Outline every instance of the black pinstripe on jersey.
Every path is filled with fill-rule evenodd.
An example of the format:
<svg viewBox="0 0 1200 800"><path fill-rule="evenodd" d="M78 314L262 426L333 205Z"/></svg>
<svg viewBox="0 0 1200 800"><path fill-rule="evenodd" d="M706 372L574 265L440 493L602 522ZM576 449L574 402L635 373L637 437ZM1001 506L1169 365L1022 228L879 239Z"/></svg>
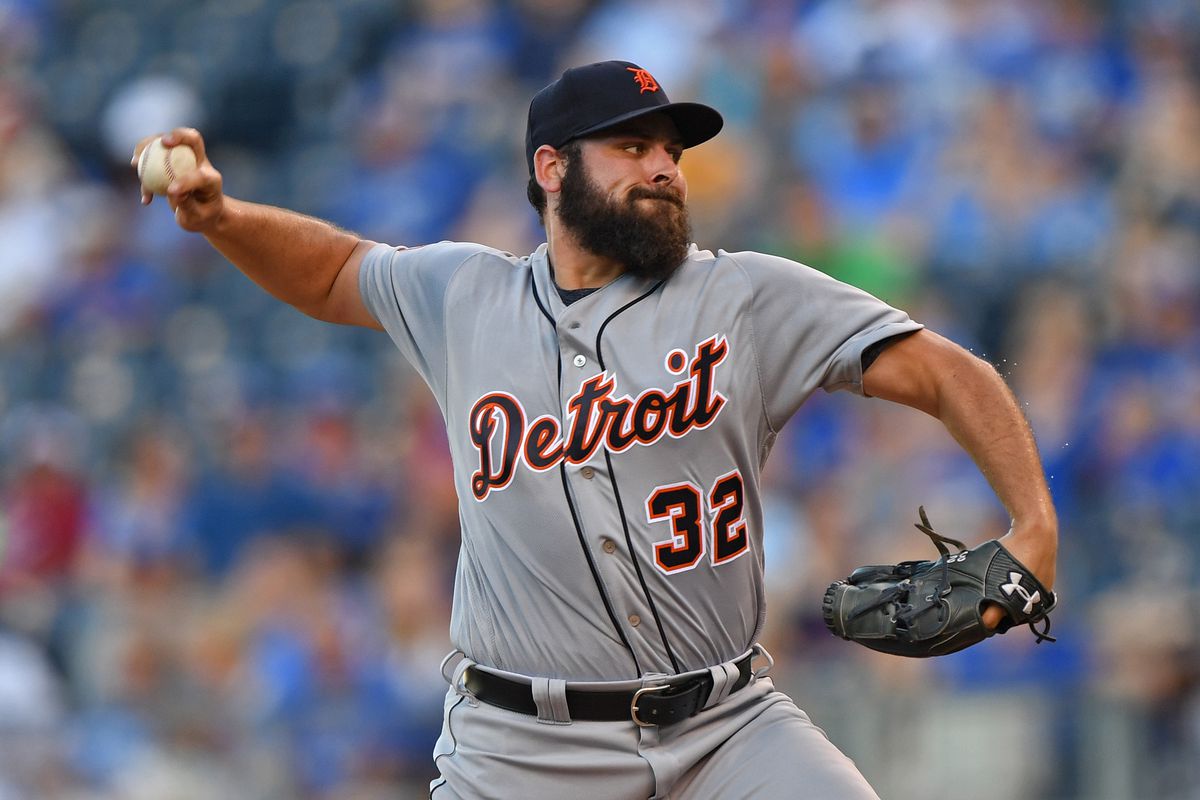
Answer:
<svg viewBox="0 0 1200 800"><path fill-rule="evenodd" d="M564 496L570 512L575 530L591 574L608 616L619 638L629 653L634 665L635 675L641 676L640 665L634 650L617 618L606 587L600 575L591 550L588 546L577 512L568 487L565 462L561 462L559 466ZM539 309L552 328L556 343L558 339L557 324L547 309L538 293L532 269L531 271L530 289ZM558 348L558 373L559 407L562 408L562 371L561 348Z"/></svg>

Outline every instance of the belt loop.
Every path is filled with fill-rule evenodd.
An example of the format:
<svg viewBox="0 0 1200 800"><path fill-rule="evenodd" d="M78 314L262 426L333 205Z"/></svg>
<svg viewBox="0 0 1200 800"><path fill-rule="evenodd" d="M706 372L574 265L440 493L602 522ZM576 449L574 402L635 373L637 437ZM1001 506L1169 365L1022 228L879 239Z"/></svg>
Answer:
<svg viewBox="0 0 1200 800"><path fill-rule="evenodd" d="M467 686L466 673L476 663L465 657L455 666L450 683L455 692L466 698L472 706L477 706L479 701L472 690Z"/></svg>
<svg viewBox="0 0 1200 800"><path fill-rule="evenodd" d="M766 676L770 671L774 664L774 660L770 653L761 644L756 642L751 647L752 652L751 663L756 656L762 656L767 660L767 664L754 670L752 674L754 679L760 679Z"/></svg>
<svg viewBox="0 0 1200 800"><path fill-rule="evenodd" d="M440 672L444 680L451 685L455 685L455 679L453 676L453 671L449 670L450 663L457 657L463 657L465 660L465 654L462 650L455 649L446 655L441 662L440 667Z"/></svg>
<svg viewBox="0 0 1200 800"><path fill-rule="evenodd" d="M531 685L532 696L537 709L537 718L539 723L562 725L567 725L571 723L571 719L566 697L566 681L561 679L553 679L542 677L533 677Z"/></svg>
<svg viewBox="0 0 1200 800"><path fill-rule="evenodd" d="M702 708L707 709L718 704L728 697L740 674L734 662L726 662L708 668L713 684L707 699Z"/></svg>

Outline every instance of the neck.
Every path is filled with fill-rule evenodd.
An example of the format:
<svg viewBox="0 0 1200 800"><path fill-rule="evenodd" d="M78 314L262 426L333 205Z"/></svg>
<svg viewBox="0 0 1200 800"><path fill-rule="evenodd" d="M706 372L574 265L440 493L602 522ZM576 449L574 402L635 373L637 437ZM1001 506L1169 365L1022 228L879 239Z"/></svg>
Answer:
<svg viewBox="0 0 1200 800"><path fill-rule="evenodd" d="M546 221L548 252L553 271L555 283L563 289L599 288L620 276L625 270L623 265L611 259L600 257L584 249L573 234L548 213Z"/></svg>

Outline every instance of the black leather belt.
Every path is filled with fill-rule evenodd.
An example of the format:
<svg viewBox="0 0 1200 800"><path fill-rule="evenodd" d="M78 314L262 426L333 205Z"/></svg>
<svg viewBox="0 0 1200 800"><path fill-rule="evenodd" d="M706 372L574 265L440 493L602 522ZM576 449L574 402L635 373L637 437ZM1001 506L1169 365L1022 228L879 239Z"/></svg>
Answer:
<svg viewBox="0 0 1200 800"><path fill-rule="evenodd" d="M705 673L684 681L623 691L586 691L566 688L566 698L571 720L610 721L631 720L640 726L669 725L691 717L698 713L708 699L714 684L711 674ZM538 713L530 685L477 669L467 668L463 677L465 687L480 701L512 711L530 715ZM752 653L734 663L739 674L730 691L730 695L746 686L751 678Z"/></svg>

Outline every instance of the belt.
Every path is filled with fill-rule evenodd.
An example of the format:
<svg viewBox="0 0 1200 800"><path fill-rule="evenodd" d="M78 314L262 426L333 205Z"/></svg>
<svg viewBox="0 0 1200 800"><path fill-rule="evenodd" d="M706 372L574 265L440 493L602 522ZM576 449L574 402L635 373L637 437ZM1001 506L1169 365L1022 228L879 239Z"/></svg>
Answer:
<svg viewBox="0 0 1200 800"><path fill-rule="evenodd" d="M714 684L711 674L704 673L693 678L679 682L622 691L588 691L566 688L566 699L571 719L585 721L612 721L631 720L641 727L670 725L691 717L698 713L708 699ZM537 715L538 711L530 685L477 669L467 668L463 676L465 688L478 700L508 710L529 715ZM734 663L739 674L730 691L730 695L750 683L753 652Z"/></svg>

